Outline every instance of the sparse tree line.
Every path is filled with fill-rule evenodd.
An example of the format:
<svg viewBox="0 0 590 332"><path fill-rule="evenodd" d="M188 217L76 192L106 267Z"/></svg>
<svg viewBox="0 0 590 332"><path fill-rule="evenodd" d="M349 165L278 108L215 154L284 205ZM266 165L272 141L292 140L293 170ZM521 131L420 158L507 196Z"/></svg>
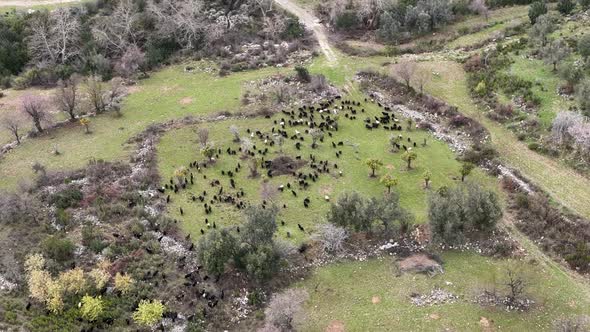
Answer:
<svg viewBox="0 0 590 332"><path fill-rule="evenodd" d="M548 12L547 5L541 1L530 4L529 15L532 25L528 32L528 38L522 38L516 42L498 47L481 55L474 56L465 63L465 69L470 73L468 79L472 95L488 104L491 108L488 117L501 122L509 121L519 115L512 104L503 104L498 101L496 92L501 91L506 95L513 96L522 100L521 108L533 110L541 106L541 99L533 90L535 83L510 74L505 69L512 64L511 55L526 52L525 48L530 47L530 56L543 60L562 81L558 93L571 97L577 103L568 110L559 111L551 126L552 134L546 136L537 119L531 115L518 126L513 126L521 140L533 140L529 145L530 149L555 156L562 155L576 168L583 171L588 170L583 164L574 160L587 160L590 156L589 143L586 137L588 133L587 117L590 113L590 79L588 75L590 68L590 34L586 33L574 37L559 35L555 33L563 19L557 12ZM558 4L558 10L564 15L568 15L578 6L584 10L589 8L589 4L582 2L578 4L564 0Z"/></svg>
<svg viewBox="0 0 590 332"><path fill-rule="evenodd" d="M315 11L333 28L341 32L353 33L373 31L381 41L394 44L406 40L417 34L425 34L436 30L453 21L455 17L471 14L479 15L488 18L489 8L519 4L528 4L532 0L507 0L503 1L467 0L454 1L442 0L420 0L400 1L378 0L335 0L318 4Z"/></svg>
<svg viewBox="0 0 590 332"><path fill-rule="evenodd" d="M68 121L73 122L79 120L80 125L84 127L86 134L90 134L91 120L86 115L96 115L111 111L121 116L121 103L125 93L123 82L119 77L105 83L101 77L95 76L84 78L74 74L70 78L58 81L57 88L49 98L39 95L26 94L21 97L19 108L19 112L6 113L0 119L0 125L14 137L17 144L21 144L21 140L27 133L29 128L33 128L32 133L36 135L43 133L54 120L50 110L56 109L64 114ZM26 126L27 122L31 122L31 126Z"/></svg>
<svg viewBox="0 0 590 332"><path fill-rule="evenodd" d="M73 72L85 75L97 75L108 81L112 76L132 77L169 61L175 55L195 55L199 56L222 55L221 46L252 40L280 38L288 39L299 37L299 25L295 25L273 6L273 2L268 0L206 1L198 0L102 0L95 2L86 2L82 5L28 13L16 12L0 17L0 84L5 87L12 85L23 88L32 85L48 85L70 77Z"/></svg>

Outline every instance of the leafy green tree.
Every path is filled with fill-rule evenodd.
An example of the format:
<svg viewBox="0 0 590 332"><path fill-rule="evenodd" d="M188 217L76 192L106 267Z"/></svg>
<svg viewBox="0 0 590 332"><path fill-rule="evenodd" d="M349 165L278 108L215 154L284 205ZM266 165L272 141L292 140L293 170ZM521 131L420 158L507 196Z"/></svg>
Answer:
<svg viewBox="0 0 590 332"><path fill-rule="evenodd" d="M470 184L467 187L467 192L466 199L464 203L464 214L468 221L476 230L483 231L489 231L493 229L502 216L502 209L498 197L494 191L483 189L481 186Z"/></svg>
<svg viewBox="0 0 590 332"><path fill-rule="evenodd" d="M557 9L560 13L564 15L568 15L572 12L576 5L576 3L574 1L570 0L559 0L557 5Z"/></svg>
<svg viewBox="0 0 590 332"><path fill-rule="evenodd" d="M253 206L249 208L245 211L246 218L246 222L243 226L240 235L240 241L247 244L252 247L256 247L258 246L272 243L274 234L277 229L276 217L279 210L275 207L265 208Z"/></svg>
<svg viewBox="0 0 590 332"><path fill-rule="evenodd" d="M242 263L245 267L246 272L253 278L258 281L262 281L270 279L278 270L280 266L280 261L281 257L275 247L272 243L258 246L252 250L248 251L242 259Z"/></svg>
<svg viewBox="0 0 590 332"><path fill-rule="evenodd" d="M357 192L353 192L349 193L345 193L340 196L335 204L331 204L330 211L328 212L327 219L330 223L346 228L352 229L356 231L366 231L370 229L371 224L365 214L366 209L364 200L361 197Z"/></svg>
<svg viewBox="0 0 590 332"><path fill-rule="evenodd" d="M375 177L376 176L375 174L376 170L383 166L383 162L381 160L373 158L369 158L371 159L367 159L365 163L369 168L371 171L371 177Z"/></svg>
<svg viewBox="0 0 590 332"><path fill-rule="evenodd" d="M579 5L581 6L583 10L586 10L590 8L590 0L578 0Z"/></svg>
<svg viewBox="0 0 590 332"><path fill-rule="evenodd" d="M434 240L449 244L457 244L464 241L465 222L462 213L462 197L456 193L456 190L443 188L437 192L430 195L428 203L428 214L430 227Z"/></svg>
<svg viewBox="0 0 590 332"><path fill-rule="evenodd" d="M537 18L535 23L529 31L529 37L534 41L541 46L545 46L547 43L547 36L555 30L555 25L552 16L548 14L544 14Z"/></svg>
<svg viewBox="0 0 590 332"><path fill-rule="evenodd" d="M466 162L462 164L460 172L461 174L461 181L464 182L466 177L470 174L473 169L474 169L475 165L471 163L467 162Z"/></svg>
<svg viewBox="0 0 590 332"><path fill-rule="evenodd" d="M378 37L387 42L393 44L397 44L401 37L403 31L400 22L388 11L386 11L380 15L380 27L377 32Z"/></svg>
<svg viewBox="0 0 590 332"><path fill-rule="evenodd" d="M141 325L148 326L153 325L157 323L162 319L165 308L161 301L157 300L151 300L153 301L145 300L141 300L136 310L133 314L133 318L135 322Z"/></svg>
<svg viewBox="0 0 590 332"><path fill-rule="evenodd" d="M541 49L541 54L543 58L545 63L553 65L553 71L557 71L557 64L569 56L571 52L571 49L563 39L558 39L546 45L546 46Z"/></svg>
<svg viewBox="0 0 590 332"><path fill-rule="evenodd" d="M470 184L453 188L443 188L429 197L428 215L432 233L434 238L438 241L448 244L457 244L463 242L467 233L474 231L491 231L495 226L502 215L502 212L497 195L492 190L487 190L476 184Z"/></svg>
<svg viewBox="0 0 590 332"><path fill-rule="evenodd" d="M381 223L386 231L392 229L395 224L398 224L401 231L405 233L409 228L413 220L413 216L406 210L401 207L399 200L399 193L393 192L380 199L374 198L365 203L365 210L364 214L366 219L370 222L370 227L376 222Z"/></svg>
<svg viewBox="0 0 590 332"><path fill-rule="evenodd" d="M210 144L206 144L201 150L201 154L205 157L211 162L212 161L215 154L215 150L213 146Z"/></svg>
<svg viewBox="0 0 590 332"><path fill-rule="evenodd" d="M385 174L387 175L382 176L380 180L380 181L387 189L389 194L390 192L391 194L391 187L395 186L398 184L398 180L389 174Z"/></svg>
<svg viewBox="0 0 590 332"><path fill-rule="evenodd" d="M582 68L572 63L565 64L567 65L562 65L559 69L559 76L569 84L573 85L578 84L582 80L584 76L584 72Z"/></svg>
<svg viewBox="0 0 590 332"><path fill-rule="evenodd" d="M590 33L587 33L580 37L578 41L578 46L577 44L578 51L582 57L586 60L590 57Z"/></svg>
<svg viewBox="0 0 590 332"><path fill-rule="evenodd" d="M380 222L386 230L391 228L394 223L399 223L402 228L407 227L413 219L412 215L400 206L399 199L399 194L392 192L381 199L373 198L369 200L364 199L356 192L342 194L334 205L332 204L327 215L327 219L329 223L358 232L363 231L371 231L374 223Z"/></svg>
<svg viewBox="0 0 590 332"><path fill-rule="evenodd" d="M91 322L96 321L101 317L104 312L104 305L103 301L100 296L98 297L94 297L86 295L81 299L80 310L82 318L86 320Z"/></svg>
<svg viewBox="0 0 590 332"><path fill-rule="evenodd" d="M415 160L416 160L418 156L417 153L411 150L407 150L402 156L402 160L403 160L407 162L407 168L410 169L411 169L411 163Z"/></svg>
<svg viewBox="0 0 590 332"><path fill-rule="evenodd" d="M531 24L535 24L536 21L539 16L546 14L548 10L546 5L545 2L539 1L535 1L537 2L533 2L529 7L529 10L528 15L531 22Z"/></svg>
<svg viewBox="0 0 590 332"><path fill-rule="evenodd" d="M219 275L224 273L226 264L232 259L234 258L237 252L237 239L226 229L216 230L214 229L205 236L200 239L198 247L198 257L200 262L210 274Z"/></svg>

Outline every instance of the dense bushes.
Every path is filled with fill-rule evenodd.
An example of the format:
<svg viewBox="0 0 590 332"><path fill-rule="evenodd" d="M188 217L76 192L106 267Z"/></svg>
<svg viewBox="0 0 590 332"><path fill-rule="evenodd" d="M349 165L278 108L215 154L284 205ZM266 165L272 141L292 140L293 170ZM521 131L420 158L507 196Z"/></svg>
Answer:
<svg viewBox="0 0 590 332"><path fill-rule="evenodd" d="M442 188L437 192L432 194L429 198L428 212L431 231L435 240L446 244L459 244L465 241L466 237L470 234L478 232L490 232L495 226L497 222L502 216L502 212L497 195L492 191L487 190L478 185L472 183L467 185L454 188Z"/></svg>
<svg viewBox="0 0 590 332"><path fill-rule="evenodd" d="M399 195L393 192L380 199L376 198L366 199L362 197L356 192L342 194L338 199L337 202L332 204L327 215L327 221L331 223L356 232L365 231L372 231L380 224L386 232L393 230L397 227L400 231L406 231L411 223L413 218L410 213L401 207L399 203Z"/></svg>
<svg viewBox="0 0 590 332"><path fill-rule="evenodd" d="M229 263L233 263L236 267L245 271L253 279L257 281L268 280L279 269L281 257L279 248L272 238L277 229L276 220L277 208L250 207L245 213L246 222L237 236L228 229L213 229L199 241L199 259L209 273L221 275Z"/></svg>
<svg viewBox="0 0 590 332"><path fill-rule="evenodd" d="M68 239L57 235L54 236L50 236L43 241L42 246L44 252L46 256L60 263L69 261L69 260L73 259L75 245Z"/></svg>
<svg viewBox="0 0 590 332"><path fill-rule="evenodd" d="M571 267L583 273L590 272L590 251L587 246L590 241L590 232L587 226L588 221L576 216L569 215L565 212L560 211L543 193L527 193L520 191L513 181L505 178L503 185L510 193L510 208L515 211L517 218L516 226L525 234L535 241L545 251L558 256L565 260Z"/></svg>

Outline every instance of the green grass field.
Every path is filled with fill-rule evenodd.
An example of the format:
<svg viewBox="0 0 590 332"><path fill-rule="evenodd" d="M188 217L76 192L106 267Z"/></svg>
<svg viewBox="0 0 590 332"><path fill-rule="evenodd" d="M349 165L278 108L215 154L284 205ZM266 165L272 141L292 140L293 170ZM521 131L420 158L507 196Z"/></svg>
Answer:
<svg viewBox="0 0 590 332"><path fill-rule="evenodd" d="M432 278L424 275L404 274L399 277L392 258L374 259L363 262L344 262L316 269L311 277L295 286L305 288L311 296L306 305L307 319L299 326L301 331L326 331L330 324L343 326L346 331L550 331L554 320L561 318L590 313L590 302L585 291L580 290L580 285L541 266L521 261L492 259L469 253L445 252L442 256L444 263L445 273ZM527 281L525 291L527 298L535 300L535 304L527 313L507 312L503 308L483 307L472 302L483 290L496 288L500 292L506 292L506 269L513 269ZM438 287L461 297L454 303L420 307L414 306L410 301L410 293L425 294ZM479 323L483 316L491 323L487 328ZM373 303L374 297L378 298L378 303Z"/></svg>
<svg viewBox="0 0 590 332"><path fill-rule="evenodd" d="M541 104L538 112L538 116L542 124L546 129L550 127L551 123L555 116L559 111L566 110L574 103L558 95L557 91L559 86L562 81L553 70L551 65L544 64L543 61L535 59L529 59L519 56L513 56L512 59L514 62L510 67L508 72L518 77L528 81L533 82L533 86L532 90L534 94L540 98Z"/></svg>
<svg viewBox="0 0 590 332"><path fill-rule="evenodd" d="M276 73L279 69L271 68L234 74L221 78L215 73L197 72L191 73L183 72L183 65L175 65L155 73L148 79L141 81L131 94L125 100L122 111L123 117L106 114L91 119L91 135L84 134L83 128L77 123L65 128L52 131L44 136L26 141L0 161L0 188L15 188L20 178L31 178L33 174L31 168L32 162L39 161L50 170L67 170L82 167L91 159L117 160L126 158L134 147L126 144L127 140L142 131L149 125L183 117L189 115L207 115L223 111L231 111L237 109L239 105L244 83ZM56 156L51 153L56 145L61 154Z"/></svg>
<svg viewBox="0 0 590 332"><path fill-rule="evenodd" d="M590 180L557 160L539 154L528 149L525 143L518 140L513 133L502 125L486 117L478 106L474 103L469 94L465 73L461 65L455 62L443 61L435 61L431 62L420 62L420 66L439 74L431 79L424 87L427 92L453 105L457 106L460 112L479 121L485 127L490 131L492 143L505 163L517 169L534 183L550 194L554 200L582 216L590 217L590 192Z"/></svg>
<svg viewBox="0 0 590 332"><path fill-rule="evenodd" d="M343 192L355 190L370 197L383 195L386 189L379 181L379 177L371 178L365 160L369 158L380 158L385 165L377 175L390 174L400 180L396 189L400 194L402 206L414 213L419 224L426 221L426 199L428 191L423 189L422 173L428 168L433 175L432 187L451 186L458 181L460 164L445 143L438 141L425 131L387 131L383 129L368 131L361 120L365 117L380 114L380 109L374 104L362 104L367 113L358 115L357 120L350 120L341 115L339 129L331 138L326 135L325 140L318 148L312 150L310 136L306 135L300 151L296 150L294 141L286 140L280 154L279 148L266 145L260 140L252 139L258 149L268 147L270 151L265 159L269 160L284 154L293 158L299 155L306 161L312 153L319 159L338 164L338 169L332 169L330 175L321 175L318 182L310 182L308 190L301 190L295 186L298 196L294 197L288 190L277 195L274 200L279 207L287 203L287 209L281 209L279 219L286 222L286 227L280 228L280 234L285 237L288 230L298 241L307 237L298 230L297 223L301 223L309 234L316 224L322 222L329 206L324 197L328 195L333 201ZM197 239L201 228L205 228L205 217L220 226L236 225L242 222L239 210L231 205L218 203L214 206L214 213L208 216L204 214L203 202L191 202L192 193L199 195L203 190L212 191L208 184L211 179L220 179L225 188L229 188L229 178L221 175L221 170L232 170L239 162L244 168L236 177L237 187L243 187L246 194L246 201L255 204L262 201L260 192L264 181L268 180L273 188L290 183L295 184L295 177L284 175L269 179L264 176L253 179L248 178L247 161L223 153L215 165L203 172L195 186L172 197L169 213L175 218L183 221L182 226ZM160 174L165 182L174 175L174 170L195 160L205 161L199 153L199 146L196 142L196 126L172 131L163 136L158 148ZM230 147L237 150L240 143L235 143L228 129L230 125L237 125L244 136L247 128L269 134L274 120L280 121L284 115L279 113L271 119L260 118L243 120L229 120L204 124L210 131L210 140L223 151ZM392 133L404 135L405 144L412 145L405 139L410 136L413 142L418 142L415 150L419 155L412 170L407 170L405 163L401 158L401 152L390 152L389 137ZM494 187L495 180L477 170L471 176ZM302 201L306 196L311 199L310 209L304 209ZM303 133L304 127L286 128L291 136L296 129ZM341 141L345 144L334 150L332 143ZM308 174L312 169L307 166L299 170ZM339 159L335 155L336 150L344 152ZM355 95L354 100L363 100L361 95ZM427 147L419 145L427 138ZM184 209L184 216L180 215L179 207ZM338 171L343 171L343 176L338 176ZM207 180L201 178L206 174ZM399 123L405 124L402 118Z"/></svg>

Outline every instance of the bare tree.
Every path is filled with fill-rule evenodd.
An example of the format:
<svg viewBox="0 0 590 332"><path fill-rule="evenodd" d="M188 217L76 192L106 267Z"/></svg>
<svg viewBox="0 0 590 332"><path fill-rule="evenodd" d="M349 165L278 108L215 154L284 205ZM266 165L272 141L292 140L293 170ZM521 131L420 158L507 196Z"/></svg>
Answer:
<svg viewBox="0 0 590 332"><path fill-rule="evenodd" d="M285 22L284 18L277 15L272 16L267 16L263 17L263 28L262 30L265 35L267 39L276 40L285 29Z"/></svg>
<svg viewBox="0 0 590 332"><path fill-rule="evenodd" d="M22 120L19 114L8 114L3 116L1 120L2 126L7 130L16 138L17 144L21 144L21 132L23 125Z"/></svg>
<svg viewBox="0 0 590 332"><path fill-rule="evenodd" d="M318 226L315 233L311 236L315 241L319 242L323 249L327 252L339 252L343 250L343 246L345 241L348 237L348 232L343 228L330 223L326 223Z"/></svg>
<svg viewBox="0 0 590 332"><path fill-rule="evenodd" d="M207 29L215 29L215 25L208 25L203 12L203 4L202 0L169 0L155 1L153 0L148 2L148 10L157 18L159 33L161 36L174 37L182 45L184 49L191 50L199 46L199 43L206 34ZM216 37L221 34L215 33Z"/></svg>
<svg viewBox="0 0 590 332"><path fill-rule="evenodd" d="M31 118L34 126L39 133L43 132L42 122L48 120L49 116L46 110L46 100L39 96L28 95L24 95L22 99L21 109L24 114Z"/></svg>
<svg viewBox="0 0 590 332"><path fill-rule="evenodd" d="M506 286L508 287L509 293L508 298L509 304L516 305L518 301L524 292L526 284L523 278L514 271L509 269L507 272L507 277Z"/></svg>
<svg viewBox="0 0 590 332"><path fill-rule="evenodd" d="M98 17L93 27L92 32L99 45L115 55L122 55L132 45L137 45L138 41L143 37L144 31L140 29L137 23L140 18L138 13L134 9L133 0L121 0L111 14L107 16Z"/></svg>
<svg viewBox="0 0 590 332"><path fill-rule="evenodd" d="M398 64L395 68L395 74L401 78L406 84L407 87L410 88L410 83L416 69L416 65L415 62L407 61L403 61Z"/></svg>
<svg viewBox="0 0 590 332"><path fill-rule="evenodd" d="M570 139L569 129L575 125L585 122L584 116L579 113L575 112L567 111L558 112L552 123L551 128L552 137L554 141L558 144L563 144L567 143Z"/></svg>
<svg viewBox="0 0 590 332"><path fill-rule="evenodd" d="M53 100L59 110L65 113L69 116L71 121L75 121L76 117L76 114L79 102L78 97L78 86L80 79L75 75L70 78L59 82L58 83L58 87L54 96L53 95Z"/></svg>
<svg viewBox="0 0 590 332"><path fill-rule="evenodd" d="M97 114L103 113L106 109L106 104L104 96L105 92L104 84L99 76L94 75L89 77L86 81L86 91L87 97L92 106L93 110Z"/></svg>
<svg viewBox="0 0 590 332"><path fill-rule="evenodd" d="M120 117L121 113L121 102L125 94L125 90L123 80L118 77L114 77L110 82L110 88L104 96L106 110L115 111Z"/></svg>
<svg viewBox="0 0 590 332"><path fill-rule="evenodd" d="M116 71L123 77L128 78L132 76L142 69L146 61L145 54L138 46L134 45L130 45L126 50L115 66Z"/></svg>
<svg viewBox="0 0 590 332"><path fill-rule="evenodd" d="M358 18L362 21L366 28L372 30L377 28L379 23L379 16L383 13L386 3L385 1L381 0L360 0L359 6L357 14Z"/></svg>
<svg viewBox="0 0 590 332"><path fill-rule="evenodd" d="M423 94L424 86L431 78L431 72L425 68L420 68L415 75L415 79L416 83L419 87L420 93Z"/></svg>
<svg viewBox="0 0 590 332"><path fill-rule="evenodd" d="M303 289L289 289L281 293L274 295L270 301L268 306L265 310L266 324L265 330L273 330L274 327L280 331L293 331L295 318L302 318L303 310L302 306L309 296L307 292Z"/></svg>
<svg viewBox="0 0 590 332"><path fill-rule="evenodd" d="M80 23L78 17L72 14L71 8L59 8L47 14L37 14L31 21L30 26L31 34L28 41L28 45L29 51L33 58L39 62L62 63L66 63L75 57L79 55L80 47Z"/></svg>
<svg viewBox="0 0 590 332"><path fill-rule="evenodd" d="M485 0L474 0L470 3L469 8L470 10L477 13L478 15L483 16L485 17L486 21L488 20L489 16L489 10L485 2Z"/></svg>
<svg viewBox="0 0 590 332"><path fill-rule="evenodd" d="M197 131L197 139L199 143L203 146L206 146L208 142L209 138L209 131L208 129L204 127L200 127Z"/></svg>

